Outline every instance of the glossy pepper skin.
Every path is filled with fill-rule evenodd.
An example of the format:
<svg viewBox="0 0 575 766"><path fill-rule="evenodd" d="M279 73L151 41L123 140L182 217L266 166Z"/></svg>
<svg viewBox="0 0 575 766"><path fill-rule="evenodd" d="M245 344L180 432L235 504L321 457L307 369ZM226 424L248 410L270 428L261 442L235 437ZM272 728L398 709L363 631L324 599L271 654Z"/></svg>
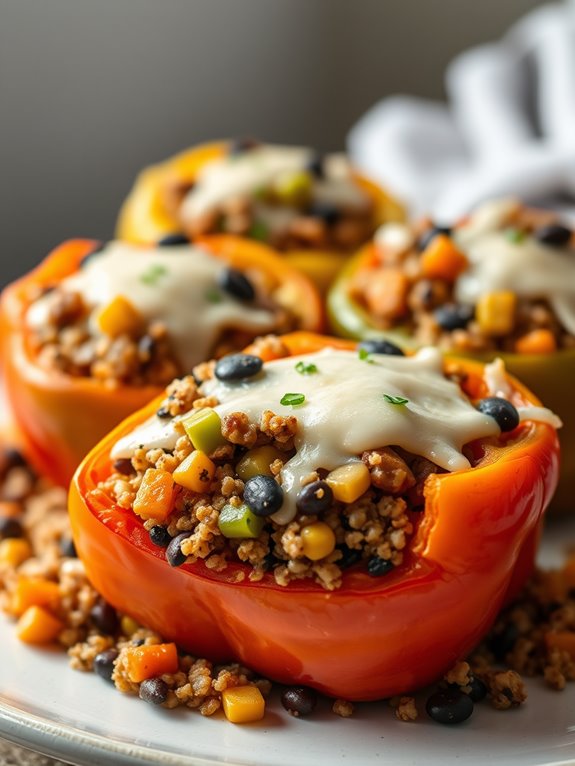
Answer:
<svg viewBox="0 0 575 766"><path fill-rule="evenodd" d="M42 368L35 360L24 321L24 315L34 295L77 271L84 257L93 251L99 243L91 240L70 240L59 246L32 272L5 289L0 300L0 341L2 374L8 402L22 434L28 455L39 471L66 487L80 461L99 440L122 420L160 394L162 388L155 386L140 387L124 385L111 389L94 379L69 376ZM281 289L281 302L291 307L301 327L314 330L321 328L323 321L323 309L315 288L303 275L287 266L271 249L257 243L228 236L216 236L202 240L202 246L239 270L253 269L262 275L270 289Z"/></svg>
<svg viewBox="0 0 575 766"><path fill-rule="evenodd" d="M558 471L558 446L555 430L545 424L525 424L495 446L475 446L478 465L469 471L431 476L427 481L425 513L413 515L417 530L403 564L382 578L371 577L357 565L344 572L342 588L328 593L318 585L297 581L281 588L269 573L258 583L249 583L247 567L233 562L221 574L207 569L202 562L171 569L135 515L114 506L96 484L110 473L109 451L115 442L153 412L154 405L131 417L95 448L76 473L70 492L70 512L75 542L93 584L109 602L195 654L216 660L237 659L273 680L289 684L310 686L330 695L353 700L379 699L420 687L435 680L476 644L493 622L500 607L530 574L541 517L554 489ZM312 352L329 345L353 349L353 344L303 332L284 337L292 354ZM466 386L473 396L483 396L482 365L462 360L456 364L468 374ZM513 381L514 388L524 400L537 401L522 385Z"/></svg>
<svg viewBox="0 0 575 766"><path fill-rule="evenodd" d="M486 363L497 357L504 359L507 370L522 382L561 417L563 424L560 434L561 450L561 469L558 487L551 504L551 510L559 512L572 512L574 506L575 488L575 411L573 407L572 383L575 379L575 350L561 350L550 354L524 354L497 352L476 353L450 352L448 355L474 359ZM375 326L366 310L350 297L349 287L355 274L363 268L377 261L377 255L374 245L366 246L346 264L330 290L327 299L327 309L330 326L337 335L358 340L370 338L386 338L406 350L415 350L416 344L402 328L386 331Z"/></svg>
<svg viewBox="0 0 575 766"><path fill-rule="evenodd" d="M138 176L119 213L116 233L118 238L140 243L155 243L163 237L179 230L180 224L167 208L166 198L170 191L186 185L191 186L204 165L227 154L230 144L226 142L214 142L191 148L163 162L144 169ZM292 250L283 255L288 263L309 276L321 291L325 291L349 255L340 251ZM375 184L363 176L357 175L357 181L367 192L375 204L374 228L386 221L404 220L404 213L400 205Z"/></svg>

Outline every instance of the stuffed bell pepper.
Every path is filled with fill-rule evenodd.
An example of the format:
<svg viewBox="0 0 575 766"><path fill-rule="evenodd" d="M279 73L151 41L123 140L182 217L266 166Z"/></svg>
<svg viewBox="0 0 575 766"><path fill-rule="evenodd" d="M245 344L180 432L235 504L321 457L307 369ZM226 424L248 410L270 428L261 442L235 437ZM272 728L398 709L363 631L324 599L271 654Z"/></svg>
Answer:
<svg viewBox="0 0 575 766"><path fill-rule="evenodd" d="M201 360L240 349L258 335L321 327L322 308L314 287L304 276L287 266L267 246L223 235L201 243L154 247L115 242L102 246L92 241L74 240L59 246L35 271L6 289L2 297L0 315L3 373L9 402L37 467L61 484L67 484L82 458L116 424L159 394L171 379L186 374Z"/></svg>
<svg viewBox="0 0 575 766"><path fill-rule="evenodd" d="M303 684L347 700L371 700L406 692L435 680L479 642L503 604L530 574L542 514L556 486L558 470L557 418L497 362L487 366L467 360L445 360L437 349L425 348L408 358L388 343L374 350L306 332L261 340L247 350L198 366L192 375L170 384L165 395L123 423L94 449L75 474L70 493L70 513L75 542L90 579L109 603L195 654L218 661L236 659L277 682Z"/></svg>
<svg viewBox="0 0 575 766"><path fill-rule="evenodd" d="M560 485L552 503L555 510L572 510L575 491L575 411L572 404L571 386L575 376L575 236L552 212L527 208L514 200L506 199L486 203L453 228L434 226L427 222L411 227L396 224L381 227L371 244L364 247L342 272L328 296L328 309L332 327L337 334L358 339L385 338L411 349L432 343L448 353L488 361L499 355L511 371L560 415L565 425L561 432L562 462Z"/></svg>
<svg viewBox="0 0 575 766"><path fill-rule="evenodd" d="M265 242L284 253L292 263L313 278L324 289L341 266L344 258L368 240L377 226L385 221L402 219L401 208L378 187L353 171L344 155L321 155L307 148L263 144L250 139L204 145L188 150L160 164L145 169L139 176L120 213L117 232L120 238L137 242L158 242L165 238L181 237L193 240L199 236L221 231Z"/></svg>

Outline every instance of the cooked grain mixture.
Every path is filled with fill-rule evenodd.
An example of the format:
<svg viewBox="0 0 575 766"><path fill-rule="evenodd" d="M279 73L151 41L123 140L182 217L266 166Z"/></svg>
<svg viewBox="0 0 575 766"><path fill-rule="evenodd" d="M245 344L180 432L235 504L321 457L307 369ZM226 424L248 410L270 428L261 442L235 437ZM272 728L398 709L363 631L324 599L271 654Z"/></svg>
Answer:
<svg viewBox="0 0 575 766"><path fill-rule="evenodd" d="M396 224L384 226L377 232L372 252L348 285L349 297L367 311L372 323L383 330L400 329L419 343L437 345L444 349L473 352L498 350L526 354L551 353L557 350L575 348L575 240L572 230L561 224L553 213L528 209L513 200L503 200L486 204L455 227L433 226L428 220L413 228Z"/></svg>
<svg viewBox="0 0 575 766"><path fill-rule="evenodd" d="M40 291L36 288L29 294L29 307L25 319L28 331L28 347L41 367L75 377L88 377L112 387L122 384L164 386L175 377L190 371L195 364L211 356L217 357L244 347L259 334L273 331L281 333L295 328L298 323L292 310L285 306L280 287L276 290L260 270L249 267L244 273L228 266L205 249L183 245L147 248L114 241L87 256L76 273Z"/></svg>
<svg viewBox="0 0 575 766"><path fill-rule="evenodd" d="M17 450L5 449L0 452L0 594L3 611L18 620L29 609L38 607L55 620L55 632L43 642L55 640L69 653L71 668L85 672L93 671L121 691L166 708L185 706L210 716L221 708L224 690L254 684L266 696L271 688L268 681L255 678L248 670L236 664L216 666L204 659L179 654L177 671L135 682L129 676L130 657L143 647L165 646L162 637L136 623L130 616L119 614L98 595L86 579L82 563L76 558L68 524L65 493L35 475ZM571 558L561 571L536 572L518 599L501 614L492 631L468 660L456 663L440 685L439 689L469 695L475 703L486 696L498 710L519 706L527 696L520 674L540 676L549 687L560 691L575 678L575 559ZM286 688L282 696L283 706L295 716L311 715L316 705L316 693L303 687ZM399 721L414 721L419 715L414 697L404 696L389 700ZM354 705L340 698L332 703L332 710L343 718L353 714ZM497 667L501 661L507 668Z"/></svg>

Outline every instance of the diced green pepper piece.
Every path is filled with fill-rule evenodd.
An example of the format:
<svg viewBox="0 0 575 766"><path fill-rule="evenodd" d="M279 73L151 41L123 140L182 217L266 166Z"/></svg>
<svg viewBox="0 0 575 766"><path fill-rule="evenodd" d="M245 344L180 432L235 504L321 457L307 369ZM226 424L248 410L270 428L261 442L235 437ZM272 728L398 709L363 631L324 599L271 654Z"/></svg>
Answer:
<svg viewBox="0 0 575 766"><path fill-rule="evenodd" d="M312 190L313 180L309 172L302 170L283 174L277 178L274 184L274 190L277 196L284 204L291 205L295 205L302 204L308 201Z"/></svg>
<svg viewBox="0 0 575 766"><path fill-rule="evenodd" d="M195 448L208 455L225 442L221 429L221 420L217 412L210 408L204 408L194 411L181 421L187 435Z"/></svg>
<svg viewBox="0 0 575 766"><path fill-rule="evenodd" d="M230 538L257 538L260 534L265 523L265 519L254 514L245 503L237 507L227 503L221 510L218 522L219 529L223 536Z"/></svg>

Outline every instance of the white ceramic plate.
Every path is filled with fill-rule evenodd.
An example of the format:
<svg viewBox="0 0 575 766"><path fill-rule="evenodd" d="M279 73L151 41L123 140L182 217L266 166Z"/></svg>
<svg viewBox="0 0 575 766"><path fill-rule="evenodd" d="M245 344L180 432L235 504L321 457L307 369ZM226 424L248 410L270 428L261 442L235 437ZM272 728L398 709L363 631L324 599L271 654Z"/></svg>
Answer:
<svg viewBox="0 0 575 766"><path fill-rule="evenodd" d="M118 693L98 677L69 670L65 656L20 645L6 620L0 617L0 737L78 765L129 766L146 763L193 765L224 764L236 766L312 766L325 765L372 766L380 764L443 766L447 763L461 763L467 766L542 766L575 763L575 683L561 694L545 688L540 680L529 681L529 701L519 710L501 712L492 710L486 702L477 706L472 718L463 725L446 728L432 722L422 713L417 723L399 723L386 703L357 705L354 717L343 720L331 713L327 701L312 720L293 719L284 711L277 697L271 697L264 722L240 726L229 724L220 713L209 720L189 710L165 711ZM553 525L546 533L541 559L545 566L559 564L564 546L575 540L575 523Z"/></svg>

